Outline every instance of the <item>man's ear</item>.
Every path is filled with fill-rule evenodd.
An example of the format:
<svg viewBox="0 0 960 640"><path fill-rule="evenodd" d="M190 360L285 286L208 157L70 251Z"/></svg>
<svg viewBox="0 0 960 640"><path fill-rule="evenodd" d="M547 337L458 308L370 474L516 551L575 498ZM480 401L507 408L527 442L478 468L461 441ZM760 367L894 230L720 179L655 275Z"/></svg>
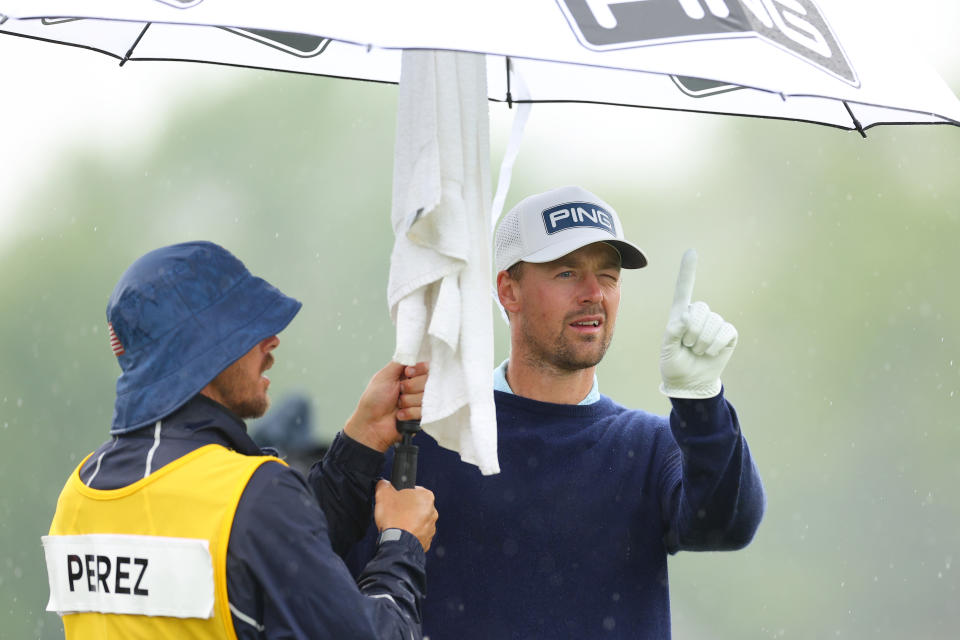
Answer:
<svg viewBox="0 0 960 640"><path fill-rule="evenodd" d="M519 282L511 277L507 271L500 271L497 275L497 291L499 300L504 309L511 313L517 313L520 308L520 299Z"/></svg>

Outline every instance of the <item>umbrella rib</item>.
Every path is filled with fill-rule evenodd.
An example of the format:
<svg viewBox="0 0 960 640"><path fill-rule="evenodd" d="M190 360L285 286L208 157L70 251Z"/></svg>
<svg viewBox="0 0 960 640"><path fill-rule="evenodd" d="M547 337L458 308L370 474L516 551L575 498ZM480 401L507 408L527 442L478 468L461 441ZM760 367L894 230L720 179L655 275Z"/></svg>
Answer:
<svg viewBox="0 0 960 640"><path fill-rule="evenodd" d="M674 112L729 116L752 119L787 121L823 126L848 131L857 130L864 138L866 130L878 126L886 125L907 126L959 126L960 122L945 119L941 122L917 121L881 121L875 122L866 127L856 128L860 123L854 117L852 126L792 116L753 114L714 110L706 110L615 102L607 101L568 99L514 99L513 104L590 104ZM489 101L504 104L504 100L490 97Z"/></svg>
<svg viewBox="0 0 960 640"><path fill-rule="evenodd" d="M559 99L518 99L513 102L519 104L584 104L603 105L674 112L691 113L712 115L731 116L764 120L773 120L799 122L850 131L850 127L832 123L796 117L754 114L708 110L698 110L672 107L589 100ZM503 103L502 100L491 99L491 101Z"/></svg>
<svg viewBox="0 0 960 640"><path fill-rule="evenodd" d="M146 23L141 31L121 61L119 66L123 66L131 57L135 48L136 48L147 31L152 23Z"/></svg>
<svg viewBox="0 0 960 640"><path fill-rule="evenodd" d="M56 40L39 36L9 31L0 29L0 35L11 36L35 41L72 47L90 51L108 56L119 60L119 56L107 50L97 48L93 46Z"/></svg>
<svg viewBox="0 0 960 640"><path fill-rule="evenodd" d="M328 73L321 73L306 71L292 70L279 67L260 66L189 58L131 57L129 61L138 62L183 62L253 70L275 72L295 75L324 78L341 79L377 84L398 85L398 81L376 79L345 75L336 75ZM494 100L501 103L501 100Z"/></svg>
<svg viewBox="0 0 960 640"><path fill-rule="evenodd" d="M842 102L855 126L856 129L860 134L865 139L867 136L865 131L858 119L854 115L850 106L846 100L842 101Z"/></svg>

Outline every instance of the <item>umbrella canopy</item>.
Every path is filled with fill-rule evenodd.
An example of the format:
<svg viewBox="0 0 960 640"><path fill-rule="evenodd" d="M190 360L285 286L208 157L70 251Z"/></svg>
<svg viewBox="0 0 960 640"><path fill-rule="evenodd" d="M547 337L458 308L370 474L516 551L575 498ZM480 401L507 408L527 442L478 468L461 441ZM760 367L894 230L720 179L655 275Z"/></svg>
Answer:
<svg viewBox="0 0 960 640"><path fill-rule="evenodd" d="M91 48L122 60L179 60L208 62L386 82L399 81L401 49L430 49L486 53L489 98L510 102L589 102L798 120L863 131L879 123L960 123L960 102L932 69L917 63L865 25L865 19L837 0L676 0L517 2L454 3L424 0L413 10L404 3L364 0L344 4L275 0L266 12L261 2L235 0L3 0L0 13L13 17L0 25L1 32ZM519 91L511 74L522 74L528 91ZM110 19L110 24L76 17Z"/></svg>

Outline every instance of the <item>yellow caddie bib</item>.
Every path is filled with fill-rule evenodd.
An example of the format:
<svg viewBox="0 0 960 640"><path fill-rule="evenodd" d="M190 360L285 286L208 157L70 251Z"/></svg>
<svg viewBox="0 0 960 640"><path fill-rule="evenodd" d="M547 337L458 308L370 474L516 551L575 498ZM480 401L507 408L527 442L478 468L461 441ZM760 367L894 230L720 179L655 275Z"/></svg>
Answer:
<svg viewBox="0 0 960 640"><path fill-rule="evenodd" d="M95 490L84 485L78 476L85 460L74 470L62 490L48 535L43 538L51 596L46 610L61 613L67 640L161 639L236 639L227 596L226 569L227 547L235 511L243 491L255 470L266 461L284 462L271 456L246 456L212 444L200 448L168 464L136 483L116 490Z"/></svg>

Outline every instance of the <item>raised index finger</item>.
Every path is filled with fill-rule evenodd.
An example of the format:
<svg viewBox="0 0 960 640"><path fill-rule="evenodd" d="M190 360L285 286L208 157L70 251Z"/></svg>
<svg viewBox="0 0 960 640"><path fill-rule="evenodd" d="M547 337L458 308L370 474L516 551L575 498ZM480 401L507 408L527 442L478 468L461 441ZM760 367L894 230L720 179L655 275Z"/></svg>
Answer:
<svg viewBox="0 0 960 640"><path fill-rule="evenodd" d="M670 314L671 318L678 318L686 311L690 304L695 280L695 274L697 263L697 255L696 250L691 248L686 251L682 257Z"/></svg>

